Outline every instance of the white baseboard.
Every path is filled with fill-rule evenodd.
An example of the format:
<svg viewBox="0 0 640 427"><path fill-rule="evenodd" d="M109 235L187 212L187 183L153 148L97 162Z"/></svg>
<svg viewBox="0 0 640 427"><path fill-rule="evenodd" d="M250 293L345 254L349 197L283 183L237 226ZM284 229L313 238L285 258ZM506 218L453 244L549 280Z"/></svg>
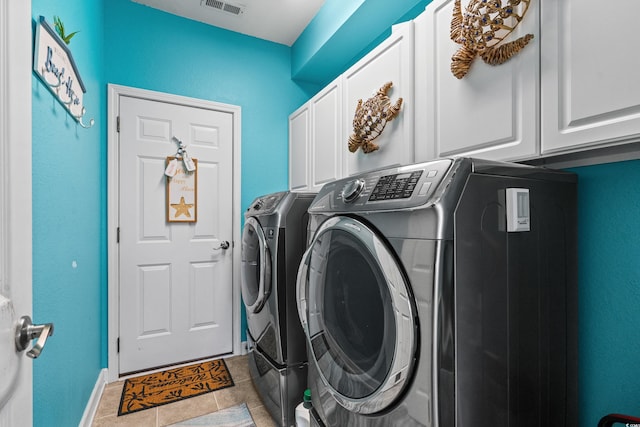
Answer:
<svg viewBox="0 0 640 427"><path fill-rule="evenodd" d="M93 390L86 407L81 420L78 427L89 427L92 425L94 417L98 407L102 394L107 383L107 369L105 368L100 371L100 372Z"/></svg>

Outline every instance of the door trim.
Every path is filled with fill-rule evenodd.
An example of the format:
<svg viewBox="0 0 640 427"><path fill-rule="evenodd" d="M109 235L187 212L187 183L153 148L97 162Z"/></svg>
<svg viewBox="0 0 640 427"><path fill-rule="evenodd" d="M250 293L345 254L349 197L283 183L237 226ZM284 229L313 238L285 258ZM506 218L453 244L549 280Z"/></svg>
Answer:
<svg viewBox="0 0 640 427"><path fill-rule="evenodd" d="M108 221L108 370L108 382L119 380L119 361L117 347L117 341L119 333L119 275L117 233L119 209L118 175L119 167L119 150L117 124L117 118L119 114L119 100L121 96L135 97L155 101L182 105L190 107L211 109L232 114L233 130L233 207L232 211L234 248L232 273L233 279L233 354L238 355L242 353L241 342L241 323L240 266L240 246L235 244L241 240L241 204L241 107L233 105L153 91L112 84L108 84L107 126L108 136Z"/></svg>
<svg viewBox="0 0 640 427"><path fill-rule="evenodd" d="M9 291L17 315L32 315L32 75L31 71L32 51L31 2L0 2L0 91L3 95L0 99L0 168L0 236L0 293ZM18 421L25 426L33 423L33 407L32 362L25 358L21 363L18 385L11 400L0 410L0 424L9 425Z"/></svg>

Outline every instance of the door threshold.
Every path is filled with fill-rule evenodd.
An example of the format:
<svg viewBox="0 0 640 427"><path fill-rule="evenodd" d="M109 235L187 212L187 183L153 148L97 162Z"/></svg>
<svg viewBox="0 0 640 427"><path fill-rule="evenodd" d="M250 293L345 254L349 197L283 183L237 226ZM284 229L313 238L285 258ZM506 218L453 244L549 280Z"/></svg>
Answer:
<svg viewBox="0 0 640 427"><path fill-rule="evenodd" d="M179 368L193 364L198 363L221 359L233 356L235 355L231 352L218 355L205 357L177 363L164 365L147 369L124 373L120 373L118 380L124 380L158 372L161 372L170 368Z"/></svg>

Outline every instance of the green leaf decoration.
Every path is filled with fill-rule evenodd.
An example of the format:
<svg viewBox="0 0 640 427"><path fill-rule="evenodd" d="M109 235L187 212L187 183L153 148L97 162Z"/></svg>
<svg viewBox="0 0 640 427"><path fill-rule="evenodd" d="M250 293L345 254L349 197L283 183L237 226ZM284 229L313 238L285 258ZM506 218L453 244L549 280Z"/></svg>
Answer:
<svg viewBox="0 0 640 427"><path fill-rule="evenodd" d="M80 31L76 31L72 33L63 38L66 44L69 44L72 37Z"/></svg>
<svg viewBox="0 0 640 427"><path fill-rule="evenodd" d="M76 31L69 34L65 34L65 30L64 25L60 18L58 16L54 16L54 26L56 31L62 40L68 45L70 42L72 37L78 33L80 31Z"/></svg>

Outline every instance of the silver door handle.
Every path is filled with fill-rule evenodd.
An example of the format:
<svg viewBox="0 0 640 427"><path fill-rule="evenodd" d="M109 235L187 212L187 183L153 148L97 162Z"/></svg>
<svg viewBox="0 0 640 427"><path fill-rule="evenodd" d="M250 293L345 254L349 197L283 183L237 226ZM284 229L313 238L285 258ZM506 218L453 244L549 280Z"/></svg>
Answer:
<svg viewBox="0 0 640 427"><path fill-rule="evenodd" d="M26 315L21 317L16 328L16 333L15 337L16 349L20 352L26 349L30 341L37 338L37 343L25 354L29 357L33 359L37 358L41 353L48 337L53 335L53 323L49 323L38 325L33 324L30 316Z"/></svg>
<svg viewBox="0 0 640 427"><path fill-rule="evenodd" d="M230 247L230 243L227 241L221 241L217 247L214 247L211 249L216 250L222 249L224 250L228 249Z"/></svg>

